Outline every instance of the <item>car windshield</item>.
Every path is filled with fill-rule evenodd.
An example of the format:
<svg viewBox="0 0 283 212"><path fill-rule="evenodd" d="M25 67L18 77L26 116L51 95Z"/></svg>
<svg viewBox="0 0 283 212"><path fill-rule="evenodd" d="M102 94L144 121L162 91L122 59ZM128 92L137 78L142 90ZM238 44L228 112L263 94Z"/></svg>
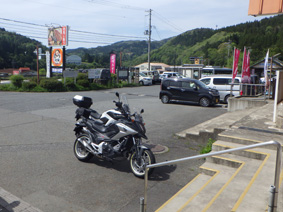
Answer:
<svg viewBox="0 0 283 212"><path fill-rule="evenodd" d="M196 83L201 87L204 88L208 88L209 90L209 86L207 86L204 82L200 81L198 82L200 83Z"/></svg>
<svg viewBox="0 0 283 212"><path fill-rule="evenodd" d="M140 73L140 76L145 77L147 76L143 73Z"/></svg>

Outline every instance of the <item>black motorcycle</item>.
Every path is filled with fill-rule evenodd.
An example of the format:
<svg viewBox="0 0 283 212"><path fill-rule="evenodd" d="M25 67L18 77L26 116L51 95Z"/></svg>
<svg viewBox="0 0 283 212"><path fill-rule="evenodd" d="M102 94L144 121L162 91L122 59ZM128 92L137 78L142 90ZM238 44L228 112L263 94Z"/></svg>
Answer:
<svg viewBox="0 0 283 212"><path fill-rule="evenodd" d="M113 161L117 158L123 157L129 159L131 170L135 176L143 178L145 173L145 165L149 165L155 163L155 157L151 150L142 144L142 138L147 139L145 125L141 114L145 111L142 109L139 113L137 112L131 114L129 106L126 101L121 102L119 93L115 93L118 98L118 102L114 101L117 108L106 111L102 114L100 114L89 107L92 105L92 98L76 95L73 99L73 103L79 107L76 111L76 116L77 122L74 130L77 137L74 144L74 153L78 160L85 162L90 160L94 156L98 157L105 160ZM149 174L153 173L153 169L149 169Z"/></svg>

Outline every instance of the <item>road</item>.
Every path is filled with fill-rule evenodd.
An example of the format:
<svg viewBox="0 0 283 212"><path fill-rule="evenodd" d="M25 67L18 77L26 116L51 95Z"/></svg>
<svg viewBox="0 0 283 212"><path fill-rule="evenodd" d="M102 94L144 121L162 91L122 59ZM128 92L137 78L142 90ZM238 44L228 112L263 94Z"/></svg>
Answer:
<svg viewBox="0 0 283 212"><path fill-rule="evenodd" d="M76 107L72 102L72 97L77 94L88 96L94 99L92 108L100 113L115 106L112 101L116 99L115 92L118 91L122 94L127 94L127 98L131 108L142 109L146 110L143 115L146 125L149 144L159 144L169 147L169 152L156 155L157 162L180 158L198 154L198 149L190 146L189 142L177 139L174 134L226 112L221 106L203 108L195 104L162 104L158 97L160 85L84 92L50 93L32 93L0 92L0 183L1 187L34 206L46 212L76 211L89 212L97 211L102 212L139 211L139 199L143 194L144 181L135 177L131 172L127 161L111 163L94 159L88 163L83 163L77 160L73 153L73 142L75 138L73 131L75 121L74 114ZM150 178L148 196L148 211L154 211L171 196L186 184L198 173L198 167L204 161L196 161L189 164L182 164L157 168Z"/></svg>

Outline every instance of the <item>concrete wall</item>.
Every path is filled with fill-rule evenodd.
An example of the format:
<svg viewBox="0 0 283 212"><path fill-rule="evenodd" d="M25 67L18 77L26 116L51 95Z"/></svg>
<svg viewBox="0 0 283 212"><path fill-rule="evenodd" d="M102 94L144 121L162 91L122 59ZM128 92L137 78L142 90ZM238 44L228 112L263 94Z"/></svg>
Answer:
<svg viewBox="0 0 283 212"><path fill-rule="evenodd" d="M239 110L243 110L249 108L260 107L266 104L267 103L265 99L264 98L254 97L231 97L229 98L228 99L228 112L231 112Z"/></svg>

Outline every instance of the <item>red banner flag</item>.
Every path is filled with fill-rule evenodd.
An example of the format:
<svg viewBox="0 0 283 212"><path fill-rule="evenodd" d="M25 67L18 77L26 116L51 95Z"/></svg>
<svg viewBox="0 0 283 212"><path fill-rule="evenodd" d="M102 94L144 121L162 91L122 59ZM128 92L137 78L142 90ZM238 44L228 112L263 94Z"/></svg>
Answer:
<svg viewBox="0 0 283 212"><path fill-rule="evenodd" d="M116 74L114 73L116 73L116 54L111 54L110 57L110 73Z"/></svg>
<svg viewBox="0 0 283 212"><path fill-rule="evenodd" d="M238 72L238 63L240 54L240 50L236 48L234 50L233 68L232 83L233 85L234 81L234 80Z"/></svg>
<svg viewBox="0 0 283 212"><path fill-rule="evenodd" d="M249 68L250 64L250 54L249 50L247 54L246 49L245 47L244 52L243 62L242 69L242 83L249 83L250 81L250 66Z"/></svg>

